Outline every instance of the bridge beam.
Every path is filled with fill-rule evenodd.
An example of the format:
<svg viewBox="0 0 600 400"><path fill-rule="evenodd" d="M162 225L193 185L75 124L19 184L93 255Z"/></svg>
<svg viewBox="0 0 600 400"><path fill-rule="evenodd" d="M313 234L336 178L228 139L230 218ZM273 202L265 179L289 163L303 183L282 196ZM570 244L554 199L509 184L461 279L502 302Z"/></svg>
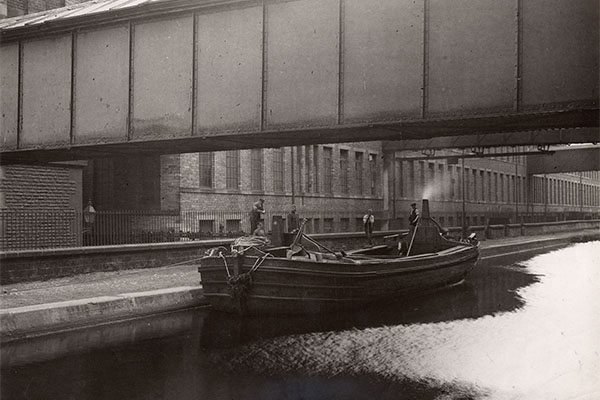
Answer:
<svg viewBox="0 0 600 400"><path fill-rule="evenodd" d="M443 136L426 139L410 139L391 141L386 141L383 147L389 151L405 151L427 149L445 149L452 148L456 149L480 147L549 145L588 143L596 143L600 141L600 129L596 127L592 128L556 129L526 131L521 131L498 133L481 133L469 135Z"/></svg>
<svg viewBox="0 0 600 400"><path fill-rule="evenodd" d="M171 153L375 140L416 140L444 137L598 126L598 1L550 0L551 7L539 1L505 2L485 0L485 7L472 7L472 0L441 1L381 0L374 2L354 0L304 0L282 1L228 0L204 1L188 0L139 1L131 2L85 3L76 7L0 21L0 140L3 162L32 159L66 159L99 155L106 156L140 152Z"/></svg>
<svg viewBox="0 0 600 400"><path fill-rule="evenodd" d="M135 154L169 154L257 148L273 148L302 145L387 140L385 150L405 150L401 144L407 141L413 149L441 146L446 148L484 146L491 146L494 141L504 140L503 145L550 144L585 143L598 141L599 110L576 110L572 111L493 116L473 118L458 118L450 120L414 120L380 123L339 126L328 128L314 128L258 131L249 133L210 134L203 136L191 136L158 140L140 140L117 143L102 143L64 147L43 146L31 149L1 151L0 164L34 163L88 159ZM577 126L596 127L587 129L546 130L556 126L570 127ZM488 135L496 139L487 140Z"/></svg>
<svg viewBox="0 0 600 400"><path fill-rule="evenodd" d="M543 174L564 173L586 171L600 171L600 148L595 147L591 148L578 148L558 150L550 154L527 155L527 166L529 174Z"/></svg>

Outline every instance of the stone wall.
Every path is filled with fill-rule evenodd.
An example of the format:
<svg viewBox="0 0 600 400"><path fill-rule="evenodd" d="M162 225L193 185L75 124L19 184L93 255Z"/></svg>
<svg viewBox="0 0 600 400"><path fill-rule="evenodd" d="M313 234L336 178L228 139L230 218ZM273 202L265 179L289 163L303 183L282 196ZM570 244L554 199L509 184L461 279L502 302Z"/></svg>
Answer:
<svg viewBox="0 0 600 400"><path fill-rule="evenodd" d="M2 266L0 273L0 284L4 285L20 282L43 280L86 273L144 268L162 267L202 257L206 250L213 247L230 245L232 239L199 241L159 244L90 247L86 248L42 250L0 253L0 262ZM600 234L600 219L591 221L574 221L545 224L523 224L519 229L524 235L549 234L556 232L573 232L594 230ZM331 250L345 250L363 247L367 244L363 232L310 235ZM375 243L382 243L386 235L398 233L402 231L382 231L374 233ZM471 231L476 231L481 239L485 239L485 227L473 227ZM495 232L509 232L508 236L512 235L513 225L508 225L504 228L495 230ZM459 234L460 228L451 229L452 235Z"/></svg>

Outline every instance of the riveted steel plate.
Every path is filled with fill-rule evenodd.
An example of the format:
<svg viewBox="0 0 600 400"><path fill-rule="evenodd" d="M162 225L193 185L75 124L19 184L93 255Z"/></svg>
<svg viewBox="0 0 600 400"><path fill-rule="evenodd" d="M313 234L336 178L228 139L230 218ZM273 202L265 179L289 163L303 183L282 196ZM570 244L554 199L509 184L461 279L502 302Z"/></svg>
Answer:
<svg viewBox="0 0 600 400"><path fill-rule="evenodd" d="M132 120L130 138L153 137L167 137L191 135L192 115L193 22L193 16L164 20L142 23L134 26L133 57Z"/></svg>
<svg viewBox="0 0 600 400"><path fill-rule="evenodd" d="M19 145L20 148L35 147L42 147L46 145L70 144L71 58L71 35L66 35L46 39L23 42L22 67L22 128Z"/></svg>
<svg viewBox="0 0 600 400"><path fill-rule="evenodd" d="M265 118L268 128L291 126L298 127L335 124L337 120L339 53L338 54L339 6L338 1L328 0L307 0L272 4L268 5L266 25L267 37L267 82Z"/></svg>
<svg viewBox="0 0 600 400"><path fill-rule="evenodd" d="M511 109L516 95L516 76L518 56L517 38L518 34L516 2L488 0L429 0L429 56L428 71L429 75L428 96L428 104L430 115L443 114L470 114L482 110L506 111Z"/></svg>
<svg viewBox="0 0 600 400"><path fill-rule="evenodd" d="M522 69L523 95L523 105L533 107L544 107L553 103L565 104L574 101L591 101L598 105L599 89L599 4L597 0L528 0L523 2Z"/></svg>
<svg viewBox="0 0 600 400"><path fill-rule="evenodd" d="M197 92L196 96L197 134L202 134L202 131L231 130L255 130L260 128L262 79L262 7L248 8L224 12L199 15L197 21Z"/></svg>
<svg viewBox="0 0 600 400"><path fill-rule="evenodd" d="M74 143L92 143L110 140L127 140L127 121L129 90L129 30L127 25L110 29L97 30L78 33L76 37L75 68L74 113Z"/></svg>
<svg viewBox="0 0 600 400"><path fill-rule="evenodd" d="M17 144L18 120L18 85L19 63L19 44L13 44L0 46L0 94L0 113L1 117L0 122L0 147L3 149L9 149L16 148Z"/></svg>
<svg viewBox="0 0 600 400"><path fill-rule="evenodd" d="M423 67L423 3L410 0L379 0L373 1L345 0L343 12L344 19L343 58L343 121L348 122L358 120L375 120L396 119L408 116L414 117L420 115L422 103Z"/></svg>

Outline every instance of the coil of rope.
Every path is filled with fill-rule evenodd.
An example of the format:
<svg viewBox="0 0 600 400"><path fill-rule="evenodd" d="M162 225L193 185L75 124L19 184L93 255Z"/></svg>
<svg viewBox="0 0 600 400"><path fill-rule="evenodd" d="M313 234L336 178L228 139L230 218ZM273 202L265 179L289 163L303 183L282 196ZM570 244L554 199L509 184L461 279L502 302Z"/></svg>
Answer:
<svg viewBox="0 0 600 400"><path fill-rule="evenodd" d="M251 249L255 249L261 253L265 254L260 248L265 246L265 245L269 244L269 240L267 238L259 236L247 236L241 237L235 239L231 246L232 251L239 254L243 254Z"/></svg>

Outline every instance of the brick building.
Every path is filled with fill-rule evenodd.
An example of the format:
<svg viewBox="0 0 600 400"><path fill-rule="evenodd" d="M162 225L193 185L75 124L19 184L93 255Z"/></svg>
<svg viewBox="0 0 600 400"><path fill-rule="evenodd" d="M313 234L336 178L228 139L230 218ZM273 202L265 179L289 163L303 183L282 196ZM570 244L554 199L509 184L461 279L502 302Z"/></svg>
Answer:
<svg viewBox="0 0 600 400"><path fill-rule="evenodd" d="M91 198L98 209L138 209L170 211L175 213L196 212L230 212L227 230L244 230L246 213L258 198L266 199L266 209L283 216L294 202L300 214L308 219L308 232L349 231L361 229L360 219L368 208L375 210L379 229L405 228L410 203L425 198L430 198L432 214L444 225L452 226L559 220L597 217L600 209L600 178L598 172L538 176L528 174L525 156L505 156L465 159L463 163L453 164L446 160L410 160L416 153L400 153L395 160L383 151L381 142L288 147L280 149L257 149L147 157L135 159L95 160L84 172L84 198ZM457 150L445 150L446 156L461 155ZM496 148L496 152L509 152L509 148ZM209 225L208 230L215 231L216 227Z"/></svg>
<svg viewBox="0 0 600 400"><path fill-rule="evenodd" d="M6 18L44 11L66 6L82 3L90 0L0 0L0 18Z"/></svg>

